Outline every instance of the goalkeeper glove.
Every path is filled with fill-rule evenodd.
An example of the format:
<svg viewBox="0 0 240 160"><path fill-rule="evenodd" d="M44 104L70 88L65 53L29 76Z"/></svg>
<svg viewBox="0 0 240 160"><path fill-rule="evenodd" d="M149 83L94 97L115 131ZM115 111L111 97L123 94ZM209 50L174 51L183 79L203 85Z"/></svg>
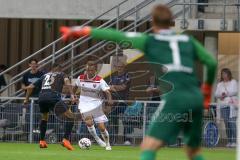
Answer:
<svg viewBox="0 0 240 160"><path fill-rule="evenodd" d="M212 86L206 83L204 83L201 87L202 92L204 97L204 107L205 109L209 109L209 107L211 100Z"/></svg>
<svg viewBox="0 0 240 160"><path fill-rule="evenodd" d="M83 27L79 26L71 27L62 26L61 28L60 26L60 33L61 31L63 41L66 41L72 38L76 38L75 39L85 36L89 36L91 32L91 27L87 26Z"/></svg>

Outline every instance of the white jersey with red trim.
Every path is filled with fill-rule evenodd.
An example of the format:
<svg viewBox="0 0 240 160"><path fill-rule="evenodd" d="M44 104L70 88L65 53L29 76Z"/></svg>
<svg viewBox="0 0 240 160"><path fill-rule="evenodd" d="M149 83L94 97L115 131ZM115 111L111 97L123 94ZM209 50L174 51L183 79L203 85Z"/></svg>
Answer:
<svg viewBox="0 0 240 160"><path fill-rule="evenodd" d="M88 79L86 74L84 74L79 76L75 83L75 85L81 88L81 91L79 101L79 105L78 107L81 113L88 112L98 107L102 107L103 100L101 94L101 92L110 89L110 88L107 84L101 77L96 75L94 78L90 79Z"/></svg>

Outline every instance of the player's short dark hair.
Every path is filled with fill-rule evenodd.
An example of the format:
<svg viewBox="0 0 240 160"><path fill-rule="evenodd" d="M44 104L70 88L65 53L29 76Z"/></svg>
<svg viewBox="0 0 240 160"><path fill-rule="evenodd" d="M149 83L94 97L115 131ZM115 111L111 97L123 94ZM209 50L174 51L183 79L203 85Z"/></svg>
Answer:
<svg viewBox="0 0 240 160"><path fill-rule="evenodd" d="M29 60L29 64L31 64L32 61L33 63L33 61L37 63L38 63L38 60L34 58L32 58Z"/></svg>
<svg viewBox="0 0 240 160"><path fill-rule="evenodd" d="M171 11L167 6L163 5L159 4L161 5L156 5L153 9L151 15L152 13L153 25L154 25L158 27L169 27L174 25L172 12Z"/></svg>

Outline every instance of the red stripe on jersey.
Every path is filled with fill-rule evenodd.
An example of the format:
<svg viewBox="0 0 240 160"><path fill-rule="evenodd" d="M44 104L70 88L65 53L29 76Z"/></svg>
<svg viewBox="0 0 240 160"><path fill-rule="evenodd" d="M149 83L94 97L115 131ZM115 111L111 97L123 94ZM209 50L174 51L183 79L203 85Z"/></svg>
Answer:
<svg viewBox="0 0 240 160"><path fill-rule="evenodd" d="M88 80L80 80L80 82L95 83L100 83L100 81L96 81Z"/></svg>
<svg viewBox="0 0 240 160"><path fill-rule="evenodd" d="M79 76L79 79L82 80L87 79L87 76L84 74L83 74Z"/></svg>
<svg viewBox="0 0 240 160"><path fill-rule="evenodd" d="M98 76L94 76L96 77L92 80L97 81L99 81L103 78L101 77L97 75Z"/></svg>
<svg viewBox="0 0 240 160"><path fill-rule="evenodd" d="M100 80L103 78L97 75L92 79L87 79L87 75L85 74L83 74L79 76L80 81L83 82L87 82L100 83Z"/></svg>

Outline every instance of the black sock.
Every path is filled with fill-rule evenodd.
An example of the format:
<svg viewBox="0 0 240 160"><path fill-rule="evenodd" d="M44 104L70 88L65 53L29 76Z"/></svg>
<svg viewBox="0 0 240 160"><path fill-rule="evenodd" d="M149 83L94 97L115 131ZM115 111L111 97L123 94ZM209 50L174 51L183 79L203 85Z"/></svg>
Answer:
<svg viewBox="0 0 240 160"><path fill-rule="evenodd" d="M47 121L43 120L41 120L40 125L40 140L44 140L45 138L46 131L47 127Z"/></svg>
<svg viewBox="0 0 240 160"><path fill-rule="evenodd" d="M66 121L65 124L65 129L64 138L68 140L70 139L70 137L74 123L73 121Z"/></svg>

